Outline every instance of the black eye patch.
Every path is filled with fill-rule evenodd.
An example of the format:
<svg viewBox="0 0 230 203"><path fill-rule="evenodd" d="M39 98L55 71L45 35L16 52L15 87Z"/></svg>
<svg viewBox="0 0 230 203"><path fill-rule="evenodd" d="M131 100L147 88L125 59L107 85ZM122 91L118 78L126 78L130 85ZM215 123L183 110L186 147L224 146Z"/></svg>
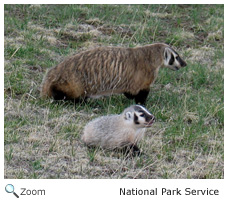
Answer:
<svg viewBox="0 0 230 203"><path fill-rule="evenodd" d="M175 61L175 59L172 53L171 55L171 59L170 57L169 65L173 65L174 61Z"/></svg>
<svg viewBox="0 0 230 203"><path fill-rule="evenodd" d="M184 67L187 65L186 62L185 62L181 59L179 55L176 57L176 59L180 64L183 68Z"/></svg>
<svg viewBox="0 0 230 203"><path fill-rule="evenodd" d="M142 110L137 111L139 112L141 117L145 117L146 113Z"/></svg>
<svg viewBox="0 0 230 203"><path fill-rule="evenodd" d="M134 123L136 124L140 124L138 120L138 116L134 113Z"/></svg>

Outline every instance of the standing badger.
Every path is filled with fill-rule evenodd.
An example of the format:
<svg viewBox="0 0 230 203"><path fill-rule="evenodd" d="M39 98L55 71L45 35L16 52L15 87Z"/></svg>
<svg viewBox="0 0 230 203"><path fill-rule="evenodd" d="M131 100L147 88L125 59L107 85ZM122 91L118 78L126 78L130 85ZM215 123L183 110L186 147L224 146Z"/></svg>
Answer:
<svg viewBox="0 0 230 203"><path fill-rule="evenodd" d="M127 148L133 151L133 154L139 154L140 151L136 144L138 143L143 136L146 128L151 126L155 120L155 118L148 110L143 107L139 105L132 105L124 110L122 114L116 115L103 116L95 119L90 122L85 126L83 134L81 138L84 143L88 146L96 146L101 147L107 149L123 148Z"/></svg>
<svg viewBox="0 0 230 203"><path fill-rule="evenodd" d="M186 62L182 60L177 52L167 45L162 43L157 43L153 44L134 48L108 47L101 47L79 53L73 56L68 58L55 67L50 69L43 80L41 92L41 97L52 97L56 100L63 100L61 99L73 100L84 99L88 97L95 98L102 96L108 96L114 94L124 93L127 98L134 99L136 103L144 104L150 90L150 85L156 80L158 73L160 67L164 66L173 70L177 70L186 66Z"/></svg>

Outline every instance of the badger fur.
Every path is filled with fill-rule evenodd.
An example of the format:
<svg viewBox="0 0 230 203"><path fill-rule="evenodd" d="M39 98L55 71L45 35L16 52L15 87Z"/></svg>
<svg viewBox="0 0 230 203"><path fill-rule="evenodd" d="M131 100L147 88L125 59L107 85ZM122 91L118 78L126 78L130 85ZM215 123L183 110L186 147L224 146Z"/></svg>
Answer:
<svg viewBox="0 0 230 203"><path fill-rule="evenodd" d="M186 62L181 59L177 52L167 45L162 43L156 43L154 44L133 48L111 47L101 47L79 53L66 59L55 67L50 69L45 76L42 84L41 93L41 97L52 97L56 100L60 100L64 99L71 100L84 99L89 97L93 98L97 98L101 96L108 96L114 94L124 93L127 98L131 99L135 99L136 103L144 104L148 95L150 89L150 85L156 80L158 74L159 68L163 66L171 68L173 70L177 70L182 67L186 66Z"/></svg>
<svg viewBox="0 0 230 203"><path fill-rule="evenodd" d="M137 146L137 144L143 136L146 128L151 126L155 122L155 118L147 109L142 106L138 105L132 105L124 110L120 115L113 115L103 116L95 119L89 122L85 127L81 138L84 143L89 146L94 146L101 147L107 149L111 149L128 147L128 148L133 150L133 152L139 154L140 150Z"/></svg>

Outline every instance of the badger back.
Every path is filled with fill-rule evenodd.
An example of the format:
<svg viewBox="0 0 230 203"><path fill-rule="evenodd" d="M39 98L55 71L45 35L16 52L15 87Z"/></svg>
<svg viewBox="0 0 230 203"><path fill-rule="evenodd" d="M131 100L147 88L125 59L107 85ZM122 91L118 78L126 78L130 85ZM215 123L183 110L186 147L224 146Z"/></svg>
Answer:
<svg viewBox="0 0 230 203"><path fill-rule="evenodd" d="M81 53L75 56L74 60L75 62L75 74L80 75L81 80L84 85L86 93L90 95L95 94L99 92L106 94L107 91L114 90L113 94L114 93L120 93L124 90L129 89L132 84L132 81L135 74L136 60L132 52L128 49L122 48L102 47L104 48L99 48Z"/></svg>

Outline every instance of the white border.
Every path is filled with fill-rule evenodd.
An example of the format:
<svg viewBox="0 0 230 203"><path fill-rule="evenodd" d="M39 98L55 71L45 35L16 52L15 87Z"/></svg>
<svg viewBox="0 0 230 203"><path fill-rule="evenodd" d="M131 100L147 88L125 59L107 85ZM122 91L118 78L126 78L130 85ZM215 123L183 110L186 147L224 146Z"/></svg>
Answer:
<svg viewBox="0 0 230 203"><path fill-rule="evenodd" d="M2 136L0 148L1 152L1 163L0 171L1 175L0 184L0 199L6 200L2 202L15 202L16 197L12 194L5 193L5 186L10 183L14 184L16 193L20 193L22 187L30 189L45 189L47 195L43 196L20 196L16 201L21 202L52 202L56 201L87 202L91 201L92 202L138 202L142 201L147 202L174 202L178 203L183 202L207 202L211 203L220 200L221 203L226 203L228 198L229 178L229 153L229 126L225 125L225 178L222 180L170 180L113 180L50 180L18 180L4 179L4 144L3 140L4 126L3 128L4 117L1 115L1 127ZM45 4L49 3L56 4L75 4L79 3L90 4L109 3L124 4L135 4L144 3L149 4L153 3L164 4L181 4L190 3L194 4L198 3L207 4L225 4L225 19L228 19L229 14L229 1L218 1L214 0L208 1L186 1L182 0L176 1L168 1L164 0L160 1L113 1L109 0L105 1L97 1L87 0L83 2L77 1L62 1L58 0L54 1L30 1L26 0L22 1L3 0L1 4L1 17L2 33L1 44L2 50L1 54L2 74L0 74L0 80L2 85L1 92L1 114L4 115L4 103L3 99L4 79L4 68L4 39L3 35L4 25L4 4L21 4L34 3ZM163 188L174 189L178 188L182 190L187 187L197 189L218 189L221 195L215 196L162 196L159 194L156 196L120 196L119 190L124 187L128 189L134 188L143 189L149 189L158 188L158 192ZM225 68L225 104L229 104L230 103L228 94L229 80L227 80L227 76L229 76L229 69ZM228 38L229 34L229 30L227 26L225 26L225 53L228 53L228 49L229 42ZM225 105L225 122L226 124L228 121L229 106ZM230 65L226 59L225 63L225 67L229 67Z"/></svg>

